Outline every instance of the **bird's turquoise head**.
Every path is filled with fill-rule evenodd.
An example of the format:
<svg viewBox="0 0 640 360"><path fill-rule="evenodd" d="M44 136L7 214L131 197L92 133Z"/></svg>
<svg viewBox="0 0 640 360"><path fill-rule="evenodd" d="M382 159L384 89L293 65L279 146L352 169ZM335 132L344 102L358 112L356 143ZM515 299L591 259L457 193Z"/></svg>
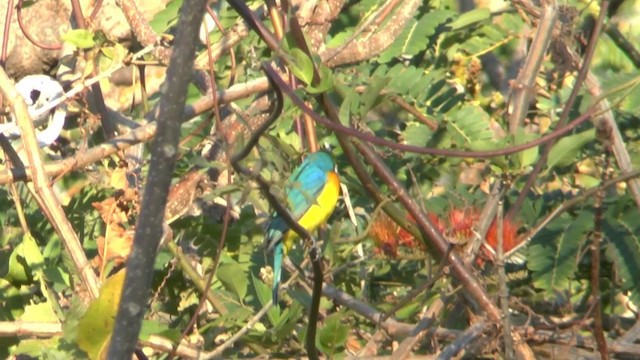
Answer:
<svg viewBox="0 0 640 360"><path fill-rule="evenodd" d="M321 170L328 172L333 170L335 166L334 161L330 154L323 151L318 151L308 155L305 160L305 162L308 162Z"/></svg>

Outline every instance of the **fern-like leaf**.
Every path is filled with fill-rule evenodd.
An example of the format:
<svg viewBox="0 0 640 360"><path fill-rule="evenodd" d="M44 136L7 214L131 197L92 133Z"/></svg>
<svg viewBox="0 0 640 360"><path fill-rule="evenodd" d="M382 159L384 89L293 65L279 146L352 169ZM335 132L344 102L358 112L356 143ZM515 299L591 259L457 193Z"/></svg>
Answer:
<svg viewBox="0 0 640 360"><path fill-rule="evenodd" d="M567 288L577 269L577 260L579 250L586 238L586 233L593 227L593 214L587 211L583 211L575 219L568 215L564 214L549 224L539 235L535 237L528 249L527 266L532 273L533 283L535 287L540 289L549 295Z"/></svg>
<svg viewBox="0 0 640 360"><path fill-rule="evenodd" d="M622 281L622 289L630 291L630 298L636 305L640 303L640 239L638 235L640 232L640 223L638 219L640 215L636 208L630 208L626 211L618 216L611 216L614 211L619 210L614 208L607 212L606 220L603 225L603 232L606 238L609 242L606 248L605 254L608 260L614 263L616 269Z"/></svg>

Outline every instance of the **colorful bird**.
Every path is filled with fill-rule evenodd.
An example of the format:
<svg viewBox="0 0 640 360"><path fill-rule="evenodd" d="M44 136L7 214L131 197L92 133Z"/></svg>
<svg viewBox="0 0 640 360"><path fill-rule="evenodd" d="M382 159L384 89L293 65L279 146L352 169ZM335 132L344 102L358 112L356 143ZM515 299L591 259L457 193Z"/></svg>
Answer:
<svg viewBox="0 0 640 360"><path fill-rule="evenodd" d="M338 175L334 170L334 162L331 156L325 152L320 151L308 155L304 161L293 172L285 185L285 193L287 201L287 208L293 218L305 229L310 233L328 220L336 206L340 192L340 183ZM273 305L278 304L278 287L280 282L282 262L283 258L292 247L295 240L299 238L298 234L289 228L286 222L278 213L274 211L266 227L265 245L268 251L274 249L274 256L273 269L274 273L273 290Z"/></svg>

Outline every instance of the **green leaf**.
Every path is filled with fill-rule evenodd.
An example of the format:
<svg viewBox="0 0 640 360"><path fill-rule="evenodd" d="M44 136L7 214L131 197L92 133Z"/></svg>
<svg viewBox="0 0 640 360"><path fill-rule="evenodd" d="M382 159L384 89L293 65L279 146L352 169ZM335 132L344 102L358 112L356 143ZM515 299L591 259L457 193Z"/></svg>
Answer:
<svg viewBox="0 0 640 360"><path fill-rule="evenodd" d="M67 42L75 46L80 49L89 49L95 46L94 35L91 31L84 29L73 29L62 35L62 39Z"/></svg>
<svg viewBox="0 0 640 360"><path fill-rule="evenodd" d="M402 133L402 137L403 143L409 145L422 146L426 146L428 142L432 137L433 133L429 127L421 123L413 122L409 122Z"/></svg>
<svg viewBox="0 0 640 360"><path fill-rule="evenodd" d="M48 339L23 339L12 351L16 359L24 358L28 357L40 359L63 359L66 354L63 352L57 351L60 343L60 337L56 336Z"/></svg>
<svg viewBox="0 0 640 360"><path fill-rule="evenodd" d="M430 42L429 37L435 34L437 26L445 22L451 17L455 16L454 12L447 10L432 10L427 13L418 21L413 19L408 22L400 35L395 40L376 60L380 63L386 63L399 56L413 56L426 49Z"/></svg>
<svg viewBox="0 0 640 360"><path fill-rule="evenodd" d="M618 104L620 110L636 116L640 115L640 73L637 69L633 68L626 71L622 71L607 68L606 72L599 77L602 83L604 89L604 93L611 104Z"/></svg>
<svg viewBox="0 0 640 360"><path fill-rule="evenodd" d="M359 111L361 119L365 119L368 113L374 106L380 97L381 91L385 88L390 79L377 76L374 76L370 78L365 91L361 94L360 99L360 107Z"/></svg>
<svg viewBox="0 0 640 360"><path fill-rule="evenodd" d="M164 9L157 13L154 17L149 23L153 30L157 33L165 33L171 27L177 23L179 11L182 4L184 0L170 0L166 5Z"/></svg>
<svg viewBox="0 0 640 360"><path fill-rule="evenodd" d="M494 48L506 39L508 35L508 31L494 24L488 24L476 30L463 33L451 33L450 37L452 41L456 41L455 45L451 46L446 49L447 57L453 61L463 52L471 56L478 56ZM466 37L462 42L459 38L462 34Z"/></svg>
<svg viewBox="0 0 640 360"><path fill-rule="evenodd" d="M143 340L147 339L152 335L158 335L164 337L173 341L179 341L181 332L175 329L171 329L168 325L155 320L143 320L142 325L140 332L139 338Z"/></svg>
<svg viewBox="0 0 640 360"><path fill-rule="evenodd" d="M242 301L245 297L247 292L248 282L247 273L245 269L236 262L229 262L220 265L219 269L217 270L216 275L226 289L237 296L238 300Z"/></svg>
<svg viewBox="0 0 640 360"><path fill-rule="evenodd" d="M5 279L0 279L0 303L3 304L0 310L0 319L4 319L13 320L19 318L24 312L24 301L20 293L19 289L15 287Z"/></svg>
<svg viewBox="0 0 640 360"><path fill-rule="evenodd" d="M456 31L473 24L483 22L489 19L491 14L489 8L478 8L471 11L466 12L462 14L455 20L448 24L451 30L452 31Z"/></svg>
<svg viewBox="0 0 640 360"><path fill-rule="evenodd" d="M309 93L314 94L318 94L330 91L334 87L334 83L333 74L330 68L323 64L321 64L319 69L320 83L316 86L309 85L305 88Z"/></svg>
<svg viewBox="0 0 640 360"><path fill-rule="evenodd" d="M318 339L317 344L319 349L327 355L332 355L339 351L339 349L343 347L347 339L350 327L342 323L344 315L340 313L335 313L328 316L325 321L324 325L318 334Z"/></svg>
<svg viewBox="0 0 640 360"><path fill-rule="evenodd" d="M286 307L281 310L282 315L278 324L276 324L273 330L276 337L279 341L288 341L291 337L293 333L299 325L297 324L302 320L304 308L299 302L293 302L290 306Z"/></svg>
<svg viewBox="0 0 640 360"><path fill-rule="evenodd" d="M516 163L516 167L519 171L525 169L534 163L538 158L538 147L533 147L519 152L515 155ZM519 128L515 136L515 145L523 144L531 141L536 138L535 134L531 133L526 133L523 128Z"/></svg>
<svg viewBox="0 0 640 360"><path fill-rule="evenodd" d="M603 224L603 232L605 236L609 241L605 253L606 257L615 264L615 267L620 277L620 281L622 285L622 290L626 290L630 292L631 301L636 304L640 303L640 226L638 209L634 207L625 208L619 215L612 214L616 209L612 208L608 211L605 217L606 221Z"/></svg>
<svg viewBox="0 0 640 360"><path fill-rule="evenodd" d="M351 124L351 117L356 113L355 109L360 101L360 95L354 91L348 91L345 96L340 107L339 112L339 116L340 120L343 125L347 126Z"/></svg>
<svg viewBox="0 0 640 360"><path fill-rule="evenodd" d="M423 304L417 301L413 301L401 308L393 315L399 320L409 320L415 316L424 306Z"/></svg>
<svg viewBox="0 0 640 360"><path fill-rule="evenodd" d="M261 306L265 306L268 302L272 300L272 289L257 278L251 274L252 282ZM272 326L279 324L281 320L281 316L280 307L274 306L267 311L267 316Z"/></svg>
<svg viewBox="0 0 640 360"><path fill-rule="evenodd" d="M527 266L532 273L534 286L545 291L549 295L553 295L557 291L561 292L568 288L570 280L574 278L577 267L578 252L586 238L586 234L593 227L593 213L584 210L575 219L565 213L553 221L535 237L527 251Z"/></svg>
<svg viewBox="0 0 640 360"><path fill-rule="evenodd" d="M548 169L550 170L556 167L562 167L574 164L577 162L578 153L583 146L591 142L595 139L595 129L591 129L583 132L565 137L558 141L549 152L548 163Z"/></svg>
<svg viewBox="0 0 640 360"><path fill-rule="evenodd" d="M312 83L313 80L314 68L312 60L301 50L297 48L292 48L289 53L289 62L288 66L292 73L299 79L308 85Z"/></svg>
<svg viewBox="0 0 640 360"><path fill-rule="evenodd" d="M469 147L475 142L479 141L494 140L494 135L490 127L490 117L484 110L477 106L469 105L464 105L459 109L450 112L447 128L452 132L453 141L460 147Z"/></svg>
<svg viewBox="0 0 640 360"><path fill-rule="evenodd" d="M7 279L13 282L21 284L30 283L34 280L34 275L42 270L44 263L44 258L34 238L29 234L25 234L23 237L22 242L15 248L10 257Z"/></svg>

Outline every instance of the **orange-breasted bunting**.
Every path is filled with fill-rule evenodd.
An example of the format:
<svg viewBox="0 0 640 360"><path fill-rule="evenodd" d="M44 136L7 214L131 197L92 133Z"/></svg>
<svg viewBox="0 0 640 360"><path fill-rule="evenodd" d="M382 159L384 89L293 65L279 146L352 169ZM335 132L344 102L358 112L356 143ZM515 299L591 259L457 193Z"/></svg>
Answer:
<svg viewBox="0 0 640 360"><path fill-rule="evenodd" d="M287 208L294 219L305 229L310 233L328 220L336 206L340 192L340 183L338 175L334 170L334 162L331 156L325 152L319 151L308 155L305 159L293 172L287 181L284 190L287 201ZM295 240L299 238L298 234L289 228L285 221L278 213L274 211L266 227L265 245L268 251L274 250L273 270L274 274L273 289L273 304L278 305L278 287L280 282L283 258L291 248Z"/></svg>

